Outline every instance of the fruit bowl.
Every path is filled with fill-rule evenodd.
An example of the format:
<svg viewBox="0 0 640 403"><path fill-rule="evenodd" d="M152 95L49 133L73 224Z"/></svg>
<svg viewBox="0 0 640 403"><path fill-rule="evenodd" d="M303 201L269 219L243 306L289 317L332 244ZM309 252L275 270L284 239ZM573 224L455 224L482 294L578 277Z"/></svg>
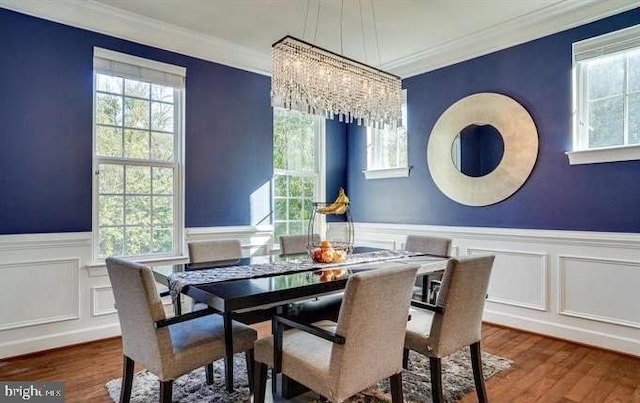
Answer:
<svg viewBox="0 0 640 403"><path fill-rule="evenodd" d="M309 250L309 255L314 262L319 263L339 263L345 261L352 248L348 243L342 242L336 242L332 243L326 240L319 243L314 243Z"/></svg>

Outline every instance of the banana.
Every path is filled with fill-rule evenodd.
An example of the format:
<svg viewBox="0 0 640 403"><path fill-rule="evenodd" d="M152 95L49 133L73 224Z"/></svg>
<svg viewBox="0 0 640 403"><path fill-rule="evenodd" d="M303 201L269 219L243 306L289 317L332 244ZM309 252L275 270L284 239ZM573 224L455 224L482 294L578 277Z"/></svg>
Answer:
<svg viewBox="0 0 640 403"><path fill-rule="evenodd" d="M318 209L316 212L324 214L345 214L347 206L349 202L349 198L346 195L343 188L340 188L339 193L337 197L334 202L327 206Z"/></svg>

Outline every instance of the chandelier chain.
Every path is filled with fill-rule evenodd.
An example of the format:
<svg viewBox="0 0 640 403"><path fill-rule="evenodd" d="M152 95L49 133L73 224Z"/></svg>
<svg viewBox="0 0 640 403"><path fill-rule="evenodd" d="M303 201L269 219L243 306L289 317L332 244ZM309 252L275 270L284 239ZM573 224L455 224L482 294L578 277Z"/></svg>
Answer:
<svg viewBox="0 0 640 403"><path fill-rule="evenodd" d="M307 0L307 3L305 13L304 25L303 32L303 37L301 38L305 39L306 35L307 25L308 18L310 6L310 1L312 0Z"/></svg>
<svg viewBox="0 0 640 403"><path fill-rule="evenodd" d="M382 62L380 54L380 50L379 39L378 35L377 26L374 8L373 4L373 0L370 0L370 5L372 13L373 20L374 32L376 41L378 60L381 66Z"/></svg>
<svg viewBox="0 0 640 403"><path fill-rule="evenodd" d="M313 42L316 43L317 43L317 37L319 21L320 9L320 0L318 0L316 19L316 23L315 27L314 38Z"/></svg>
<svg viewBox="0 0 640 403"><path fill-rule="evenodd" d="M366 46L365 41L364 25L362 9L362 3L361 5L362 0L358 0L358 4L360 17L361 25L362 42L364 58L365 63L369 62L368 61Z"/></svg>
<svg viewBox="0 0 640 403"><path fill-rule="evenodd" d="M344 5L344 0L342 0L341 3L340 22L340 54L344 56L343 43L343 29L344 21L343 17Z"/></svg>

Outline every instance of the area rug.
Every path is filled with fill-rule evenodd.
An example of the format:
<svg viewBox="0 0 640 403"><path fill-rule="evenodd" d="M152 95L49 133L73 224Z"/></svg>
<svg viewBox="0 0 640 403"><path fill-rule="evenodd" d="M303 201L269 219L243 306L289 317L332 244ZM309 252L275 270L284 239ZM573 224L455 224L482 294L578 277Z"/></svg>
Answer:
<svg viewBox="0 0 640 403"><path fill-rule="evenodd" d="M224 403L249 401L249 393L244 355L238 353L234 358L234 393L226 392L224 378L224 365L221 359L214 364L214 385L206 385L204 368L197 369L179 378L174 382L173 393L173 402L198 403L203 402ZM469 354L467 349L448 356L442 363L444 396L446 402L455 402L468 392L474 389L474 385ZM403 372L403 383L404 401L408 403L424 403L431 402L431 390L428 358L411 351L409 369ZM159 387L158 378L146 370L135 374L133 382L131 403L158 402ZM347 400L351 403L378 403L391 402L388 381L384 381ZM510 367L512 361L483 352L483 371L485 379ZM107 382L106 387L111 398L118 402L122 379L115 379Z"/></svg>

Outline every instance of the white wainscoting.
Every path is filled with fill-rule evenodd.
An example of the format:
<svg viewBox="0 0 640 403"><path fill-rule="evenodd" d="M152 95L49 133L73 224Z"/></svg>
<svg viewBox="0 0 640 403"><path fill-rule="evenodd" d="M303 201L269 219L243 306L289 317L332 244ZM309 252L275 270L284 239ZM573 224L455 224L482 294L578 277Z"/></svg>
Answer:
<svg viewBox="0 0 640 403"><path fill-rule="evenodd" d="M452 254L461 256L471 253L492 253L496 255L496 264L492 277L484 320L640 356L640 297L640 234L621 234L582 232L449 227L355 223L356 244L398 249L403 247L408 233L451 237L453 241ZM105 268L91 263L91 233L61 233L57 234L16 235L0 235L0 274L4 289L0 302L4 308L0 316L0 358L8 357L118 335L120 331L113 304L113 297ZM270 253L272 244L271 227L240 227L189 228L186 232L187 240L237 238L241 240L245 255ZM341 223L330 223L328 231L341 231Z"/></svg>
<svg viewBox="0 0 640 403"><path fill-rule="evenodd" d="M85 268L91 257L91 233L59 233L52 234L0 235L0 276L4 289L0 296L0 303L3 307L0 316L0 358L24 354L111 336L119 334L119 327L114 315L94 316L95 310L91 287L108 286L108 279L90 278Z"/></svg>
<svg viewBox="0 0 640 403"><path fill-rule="evenodd" d="M484 317L486 321L631 354L640 357L640 234L484 228L366 223L355 223L356 244L387 247L395 245L402 249L407 234L429 235L453 238L452 256L487 253L494 254L496 258L489 288Z"/></svg>
<svg viewBox="0 0 640 403"><path fill-rule="evenodd" d="M559 255L560 278L559 295L559 314L619 325L633 327L640 329L640 297L638 293L640 289L640 262L614 259L608 259L580 256L569 256ZM602 295L606 296L606 302L601 299ZM601 281L604 276L609 281ZM636 296L631 299L627 296Z"/></svg>
<svg viewBox="0 0 640 403"><path fill-rule="evenodd" d="M114 305L113 294L105 266L91 261L91 233L58 233L54 234L0 235L0 277L3 287L0 300L0 359L118 335L120 330ZM187 240L198 240L235 238L241 240L244 255L272 253L272 226L257 227L251 226L234 226L232 227L194 228L185 230ZM184 257L166 260L168 265L172 262L187 261ZM165 303L169 308L170 300L165 299Z"/></svg>
<svg viewBox="0 0 640 403"><path fill-rule="evenodd" d="M6 307L0 311L0 330L6 330L23 327L69 320L79 319L79 259L74 257L69 259L33 260L0 264L0 278L2 278L3 290L0 294L0 306ZM21 309L6 309L18 305ZM48 300L46 304L41 303Z"/></svg>
<svg viewBox="0 0 640 403"><path fill-rule="evenodd" d="M92 299L92 314L94 317L98 316L114 314L116 313L114 296L110 285L106 285L104 286L95 286L91 287Z"/></svg>
<svg viewBox="0 0 640 403"><path fill-rule="evenodd" d="M486 248L467 248L467 255L491 254L496 256L492 273L492 280L489 287L487 301L543 311L547 311L548 304L547 299L547 262L548 258L547 254L510 250L502 250Z"/></svg>

